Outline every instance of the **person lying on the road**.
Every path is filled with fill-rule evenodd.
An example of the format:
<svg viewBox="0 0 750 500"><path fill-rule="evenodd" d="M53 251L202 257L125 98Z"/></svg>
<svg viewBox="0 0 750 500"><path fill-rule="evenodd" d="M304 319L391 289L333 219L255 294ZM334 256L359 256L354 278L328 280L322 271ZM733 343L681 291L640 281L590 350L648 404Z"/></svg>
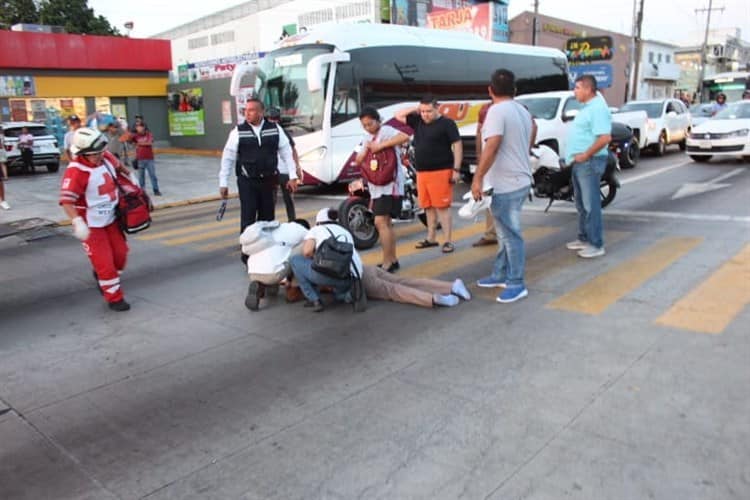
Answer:
<svg viewBox="0 0 750 500"><path fill-rule="evenodd" d="M412 278L393 274L377 266L365 266L363 271L362 282L368 299L389 300L395 302L430 308L436 306L451 307L459 304L459 298L467 301L472 298L462 279L457 279L452 282L421 278Z"/></svg>

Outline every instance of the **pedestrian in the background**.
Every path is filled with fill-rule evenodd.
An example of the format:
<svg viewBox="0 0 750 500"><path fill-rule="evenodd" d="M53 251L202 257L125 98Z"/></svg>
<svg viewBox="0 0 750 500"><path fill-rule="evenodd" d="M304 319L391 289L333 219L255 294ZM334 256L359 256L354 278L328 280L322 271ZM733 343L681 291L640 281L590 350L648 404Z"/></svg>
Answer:
<svg viewBox="0 0 750 500"><path fill-rule="evenodd" d="M77 115L73 114L68 117L69 130L65 135L63 140L64 144L64 149L68 163L73 160L70 148L75 131L81 127L81 120Z"/></svg>
<svg viewBox="0 0 750 500"><path fill-rule="evenodd" d="M8 210L11 208L9 204L5 199L5 190L4 183L8 178L6 161L7 163L7 156L5 148L5 139L3 127L0 126L0 175L0 207L4 210Z"/></svg>
<svg viewBox="0 0 750 500"><path fill-rule="evenodd" d="M371 209L375 216L375 223L380 239L382 250L382 262L378 266L391 273L396 272L400 267L396 253L396 238L393 228L393 218L398 218L401 210L401 198L404 194L404 169L401 163L401 155L400 146L409 140L407 135L390 126L381 124L381 117L376 109L368 106L363 109L359 116L360 121L366 134L363 138L361 148L356 157L355 162L360 165L365 159L368 150L376 153L393 147L396 160L396 175L392 181L383 185L368 184L371 202ZM355 182L350 185L350 191L354 191L362 187ZM361 168L371 168L368 164Z"/></svg>
<svg viewBox="0 0 750 500"><path fill-rule="evenodd" d="M119 122L115 121L108 125L106 135L107 141L107 150L120 160L124 164L124 143L121 139L125 133L119 126Z"/></svg>
<svg viewBox="0 0 750 500"><path fill-rule="evenodd" d="M529 295L524 282L525 262L525 248L521 225L521 210L530 188L532 179L529 157L529 151L536 137L534 120L526 108L514 100L516 90L514 74L510 70L498 69L492 74L489 90L493 103L488 111L482 131L483 150L471 187L473 198L479 201L484 195L485 177L492 189L491 210L501 237L501 245L494 262L492 273L476 282L479 287L504 289L495 300L501 303L511 303Z"/></svg>
<svg viewBox="0 0 750 500"><path fill-rule="evenodd" d="M2 126L0 126L0 179L6 181L8 180L7 159L7 155L5 147L5 139L4 130Z"/></svg>
<svg viewBox="0 0 750 500"><path fill-rule="evenodd" d="M423 98L417 107L402 109L396 112L395 118L412 128L414 132L413 138L416 156L417 188L420 206L425 210L428 228L426 239L417 243L416 248L420 249L438 246L436 239L436 228L438 220L447 238L442 247L443 254L453 252L451 207L453 196L453 185L460 179L460 170L463 153L461 138L455 122L439 113L438 103L430 96Z"/></svg>
<svg viewBox="0 0 750 500"><path fill-rule="evenodd" d="M24 171L33 174L35 173L33 161L33 149L34 137L29 131L27 127L23 127L18 138L18 147L21 153Z"/></svg>
<svg viewBox="0 0 750 500"><path fill-rule="evenodd" d="M289 187L289 181L293 179L300 179L301 171L299 164L299 159L293 138L288 133L280 122L281 115L279 109L275 107L268 108L266 117L269 122L279 125L281 129L288 139L292 152L293 164L287 164L283 156L279 154L279 162L278 167L279 175L278 182L284 202L288 220L289 222L296 220L296 215L293 197L293 192ZM277 190L274 188L274 207L276 204L276 200Z"/></svg>
<svg viewBox="0 0 750 500"><path fill-rule="evenodd" d="M750 100L750 89L746 89L743 91L742 98L744 100Z"/></svg>
<svg viewBox="0 0 750 500"><path fill-rule="evenodd" d="M576 79L574 91L575 98L583 105L573 121L568 133L566 164L572 164L572 177L576 206L578 214L578 239L566 244L567 249L578 251L578 256L585 258L593 258L605 255L600 192L600 179L606 168L608 156L608 146L611 140L612 119L607 103L601 94L597 92L597 83L592 75L582 75Z"/></svg>
<svg viewBox="0 0 750 500"><path fill-rule="evenodd" d="M136 125L136 132L132 136L130 140L135 144L136 152L136 156L139 172L139 181L141 188L145 189L146 173L148 172L154 195L157 196L163 196L159 188L158 181L156 174L154 154L153 149L153 136L151 132L147 130L146 124L142 122Z"/></svg>
<svg viewBox="0 0 750 500"><path fill-rule="evenodd" d="M294 165L290 143L281 126L264 119L264 104L258 99L253 97L246 101L244 122L231 130L223 151L219 176L219 186L220 196L225 200L228 196L228 181L231 169L235 171L241 211L241 233L248 226L259 220L270 221L275 219L274 195L279 179L279 156L286 165ZM291 193L296 191L298 183L296 172L293 179L290 171L290 179L286 184ZM243 262L248 258L243 255Z"/></svg>
<svg viewBox="0 0 750 500"><path fill-rule="evenodd" d="M471 245L474 247L478 247L490 245L496 245L498 242L498 237L491 209L487 208L485 215L485 231L482 237ZM478 164L481 154L483 145L482 136L482 128L484 124L488 110L492 104L491 102L485 104L480 108L476 131L476 142L475 146L477 163Z"/></svg>
<svg viewBox="0 0 750 500"><path fill-rule="evenodd" d="M726 95L723 93L719 93L716 97L716 102L712 104L711 112L711 116L715 115L727 107L726 99Z"/></svg>
<svg viewBox="0 0 750 500"><path fill-rule="evenodd" d="M98 130L82 127L75 132L71 145L73 160L67 166L62 181L59 202L72 223L73 235L82 242L83 247L91 262L98 287L110 309L114 311L127 311L131 306L125 301L120 282L120 273L124 270L127 258L128 248L124 234L116 218L115 210L120 196L114 180L118 170L128 173L126 169L106 152L106 139Z"/></svg>
<svg viewBox="0 0 750 500"><path fill-rule="evenodd" d="M143 124L145 127L145 122L143 116L138 114L139 115L135 115L134 119L134 123L130 130L131 133L136 133L138 125Z"/></svg>

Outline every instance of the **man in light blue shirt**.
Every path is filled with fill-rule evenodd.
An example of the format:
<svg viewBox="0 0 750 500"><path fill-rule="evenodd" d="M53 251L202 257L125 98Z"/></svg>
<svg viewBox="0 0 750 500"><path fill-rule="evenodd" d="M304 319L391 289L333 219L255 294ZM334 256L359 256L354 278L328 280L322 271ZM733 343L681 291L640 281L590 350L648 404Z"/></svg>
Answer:
<svg viewBox="0 0 750 500"><path fill-rule="evenodd" d="M611 114L605 100L598 92L595 78L590 75L582 75L576 79L574 93L577 100L583 104L575 118L569 131L567 141L566 163L573 165L572 179L579 220L578 239L566 244L567 249L577 250L580 257L588 259L605 255L604 244L600 192L600 179L605 170L608 157L608 145L611 140Z"/></svg>

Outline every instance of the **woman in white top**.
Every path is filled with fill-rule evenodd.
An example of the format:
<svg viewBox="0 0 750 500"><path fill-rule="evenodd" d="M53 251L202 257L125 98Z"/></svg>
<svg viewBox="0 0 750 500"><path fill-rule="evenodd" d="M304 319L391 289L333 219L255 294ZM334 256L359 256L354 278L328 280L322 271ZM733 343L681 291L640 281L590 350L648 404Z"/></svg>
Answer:
<svg viewBox="0 0 750 500"><path fill-rule="evenodd" d="M367 132L357 156L355 162L361 164L369 150L375 153L388 148L396 148L397 170L394 181L382 186L370 184L368 188L371 198L371 209L375 216L374 222L379 234L382 250L382 263L377 266L389 272L394 272L400 268L396 253L396 240L392 225L392 219L398 217L401 210L401 198L404 193L404 172L400 160L400 152L397 148L410 140L407 135L387 125L381 125L381 118L377 110L372 107L364 107L359 116L363 129ZM356 182L351 185L349 189L356 189L360 187Z"/></svg>
<svg viewBox="0 0 750 500"><path fill-rule="evenodd" d="M345 241L353 245L354 243L352 235L343 227L337 224L338 216L338 211L331 208L322 208L316 216L316 225L309 230L303 241L302 255L291 256L290 263L293 275L308 302L306 306L311 306L314 312L321 312L324 308L318 290L319 286L332 286L335 298L341 301L350 301L351 297L349 292L353 281L348 277L344 279L338 279L327 276L312 269L313 257L317 248L332 235L341 241ZM351 270L353 277L361 277L363 270L362 260L355 249L352 258Z"/></svg>

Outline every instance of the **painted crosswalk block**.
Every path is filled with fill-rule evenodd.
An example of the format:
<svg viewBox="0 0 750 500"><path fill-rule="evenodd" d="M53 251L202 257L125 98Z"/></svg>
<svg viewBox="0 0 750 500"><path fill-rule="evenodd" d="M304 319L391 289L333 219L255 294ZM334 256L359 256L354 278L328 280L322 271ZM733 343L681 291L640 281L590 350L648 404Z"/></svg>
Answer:
<svg viewBox="0 0 750 500"><path fill-rule="evenodd" d="M665 237L649 245L636 246L635 251L615 259L610 252L593 267L565 248L563 243L568 235L561 227L545 225L528 225L523 232L527 246L526 282L535 296L534 287L545 288L545 282L570 269L581 270L579 281L562 290L557 289L558 296L547 303L545 308L564 314L600 315L661 275L677 262L691 258L691 253L703 243L703 238L687 237ZM721 334L750 302L750 244L736 255L720 265L699 284L679 295L653 323L664 327L703 333ZM454 228L452 236L457 248L453 253L443 254L440 248L416 249L416 241L424 237L426 228L418 222L396 224L397 254L402 266L400 273L412 277L451 278L461 275L481 276L490 271L497 246L471 247L471 241L484 232L484 223L473 223ZM154 220L153 230L134 238L147 244L187 247L199 252L217 252L221 255L235 257L239 252L238 236L239 222L238 206L229 209L221 222L216 222L214 207L188 207L162 214ZM633 247L630 231L609 230L607 234L608 249L615 249L624 244ZM494 302L498 290L470 287L476 300ZM377 246L361 252L363 262L368 265L380 263L381 249ZM317 209L298 214L302 218L312 220ZM592 269L601 269L592 276ZM279 210L276 216L284 217Z"/></svg>

